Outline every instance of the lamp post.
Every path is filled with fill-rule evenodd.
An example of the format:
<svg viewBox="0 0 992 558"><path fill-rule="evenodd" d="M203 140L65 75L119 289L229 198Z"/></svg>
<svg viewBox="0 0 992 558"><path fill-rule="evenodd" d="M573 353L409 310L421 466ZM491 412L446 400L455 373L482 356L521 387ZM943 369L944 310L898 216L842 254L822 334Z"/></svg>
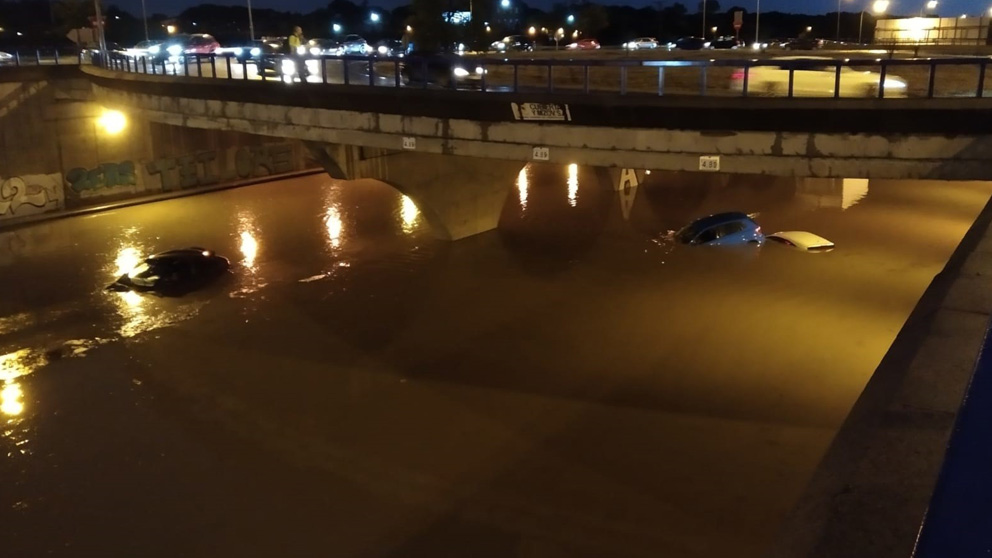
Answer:
<svg viewBox="0 0 992 558"><path fill-rule="evenodd" d="M755 43L760 46L760 40L759 36L760 26L760 0L756 0L756 13L755 36Z"/></svg>
<svg viewBox="0 0 992 558"><path fill-rule="evenodd" d="M702 0L702 38L705 39L706 35L706 0Z"/></svg>
<svg viewBox="0 0 992 558"><path fill-rule="evenodd" d="M872 5L873 14L881 15L885 13L889 6L889 0L876 0ZM864 8L861 12L861 18L859 28L859 44L862 44L863 25L863 21L865 10Z"/></svg>
<svg viewBox="0 0 992 558"><path fill-rule="evenodd" d="M146 41L149 41L148 18L147 19L146 5L145 0L141 0L142 13L143 19L145 38Z"/></svg>
<svg viewBox="0 0 992 558"><path fill-rule="evenodd" d="M921 17L925 15L925 10L929 10L932 11L936 9L938 5L938 0L929 0L926 4L922 5L920 11L920 15Z"/></svg>
<svg viewBox="0 0 992 558"><path fill-rule="evenodd" d="M836 34L836 39L839 43L840 37L840 33L841 11L841 0L837 0L837 11Z"/></svg>
<svg viewBox="0 0 992 558"><path fill-rule="evenodd" d="M250 38L253 42L255 39L255 35L253 21L253 16L252 11L251 0L247 0L247 5L249 21L250 33Z"/></svg>
<svg viewBox="0 0 992 558"><path fill-rule="evenodd" d="M105 62L106 50L106 46L102 13L100 4L100 0L94 0L97 31L98 36L97 38L99 49L101 53L101 60Z"/></svg>

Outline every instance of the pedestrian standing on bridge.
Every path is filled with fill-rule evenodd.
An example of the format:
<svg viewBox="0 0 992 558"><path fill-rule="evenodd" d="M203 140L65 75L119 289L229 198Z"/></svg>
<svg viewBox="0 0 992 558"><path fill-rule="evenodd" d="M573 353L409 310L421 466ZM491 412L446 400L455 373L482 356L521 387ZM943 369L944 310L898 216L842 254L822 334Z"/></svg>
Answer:
<svg viewBox="0 0 992 558"><path fill-rule="evenodd" d="M297 69L302 81L306 81L308 74L305 57L306 51L305 40L301 26L295 26L292 33L288 39L288 43L290 54L295 60L297 65Z"/></svg>

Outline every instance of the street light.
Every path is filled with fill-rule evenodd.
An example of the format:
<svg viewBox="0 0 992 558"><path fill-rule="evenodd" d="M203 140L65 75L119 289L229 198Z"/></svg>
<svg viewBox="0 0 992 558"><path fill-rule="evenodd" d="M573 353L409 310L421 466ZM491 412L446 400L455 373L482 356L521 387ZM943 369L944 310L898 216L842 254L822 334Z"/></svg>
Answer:
<svg viewBox="0 0 992 558"><path fill-rule="evenodd" d="M506 9L510 9L511 4L510 0L501 0L500 4L502 8Z"/></svg>
<svg viewBox="0 0 992 558"><path fill-rule="evenodd" d="M812 31L812 27L811 26L807 26L806 28L806 32L808 33Z"/></svg>
<svg viewBox="0 0 992 558"><path fill-rule="evenodd" d="M376 23L380 22L380 15L376 12L371 12L369 17L371 22Z"/></svg>
<svg viewBox="0 0 992 558"><path fill-rule="evenodd" d="M567 23L569 24L573 24L575 20L575 16L570 14L570 15L567 16Z"/></svg>
<svg viewBox="0 0 992 558"><path fill-rule="evenodd" d="M144 28L145 36L145 40L148 41L149 39L148 21L146 9L146 5L145 0L141 0L142 15L143 19Z"/></svg>
<svg viewBox="0 0 992 558"><path fill-rule="evenodd" d="M534 26L530 26L528 30L528 35L532 36L533 37L536 33L536 29Z"/></svg>
<svg viewBox="0 0 992 558"><path fill-rule="evenodd" d="M760 0L756 0L756 13L755 36L755 44L760 46L759 32L760 28L759 29L760 21Z"/></svg>
<svg viewBox="0 0 992 558"><path fill-rule="evenodd" d="M341 25L337 23L333 23L332 26L332 31L335 33L340 33L342 29Z"/></svg>
<svg viewBox="0 0 992 558"><path fill-rule="evenodd" d="M872 5L873 14L878 15L884 14L889 6L889 0L876 0ZM863 32L863 21L865 10L862 9L859 27L859 44L862 44Z"/></svg>

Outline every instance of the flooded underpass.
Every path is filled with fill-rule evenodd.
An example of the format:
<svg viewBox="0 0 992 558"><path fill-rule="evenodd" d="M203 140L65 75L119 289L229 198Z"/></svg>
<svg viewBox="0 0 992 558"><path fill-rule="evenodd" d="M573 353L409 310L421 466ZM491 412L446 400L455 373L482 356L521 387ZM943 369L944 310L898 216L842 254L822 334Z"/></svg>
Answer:
<svg viewBox="0 0 992 558"><path fill-rule="evenodd" d="M4 425L0 439L0 547L7 556L198 556L761 556L841 423L919 297L992 195L992 183L791 179L651 172L636 187L614 192L606 172L583 168L532 164L508 195L498 230L454 243L436 241L415 203L385 185L372 181L339 182L317 175L42 223L0 232L0 411ZM108 292L102 288L149 253L188 245L208 248L232 259L232 272L213 286L178 299ZM765 232L808 229L837 243L835 251L810 254L775 245L723 248L675 246L669 232L700 216L728 209L752 213Z"/></svg>

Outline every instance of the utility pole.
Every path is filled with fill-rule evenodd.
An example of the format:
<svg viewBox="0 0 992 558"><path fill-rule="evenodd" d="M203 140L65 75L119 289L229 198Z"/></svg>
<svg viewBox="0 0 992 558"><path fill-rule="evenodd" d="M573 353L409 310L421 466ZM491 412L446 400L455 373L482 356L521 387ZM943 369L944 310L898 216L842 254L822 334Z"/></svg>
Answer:
<svg viewBox="0 0 992 558"><path fill-rule="evenodd" d="M706 35L706 0L702 0L702 37L705 41Z"/></svg>
<svg viewBox="0 0 992 558"><path fill-rule="evenodd" d="M756 6L756 15L755 38L755 43L759 45L760 49L760 40L759 36L760 26L760 0L756 0L757 5Z"/></svg>
<svg viewBox="0 0 992 558"><path fill-rule="evenodd" d="M148 16L147 18L146 4L145 0L141 0L142 12L144 28L145 38L146 42L149 41Z"/></svg>
<svg viewBox="0 0 992 558"><path fill-rule="evenodd" d="M837 5L837 21L836 38L838 42L840 39L840 33L841 11L841 0L838 0Z"/></svg>
<svg viewBox="0 0 992 558"><path fill-rule="evenodd" d="M106 63L106 46L104 30L103 18L100 4L100 0L94 0L95 10L99 49L101 53L101 59L105 65Z"/></svg>
<svg viewBox="0 0 992 558"><path fill-rule="evenodd" d="M251 4L251 0L247 0L248 15L249 19L250 35L251 40L254 41L255 39L255 34L253 22L252 8Z"/></svg>

